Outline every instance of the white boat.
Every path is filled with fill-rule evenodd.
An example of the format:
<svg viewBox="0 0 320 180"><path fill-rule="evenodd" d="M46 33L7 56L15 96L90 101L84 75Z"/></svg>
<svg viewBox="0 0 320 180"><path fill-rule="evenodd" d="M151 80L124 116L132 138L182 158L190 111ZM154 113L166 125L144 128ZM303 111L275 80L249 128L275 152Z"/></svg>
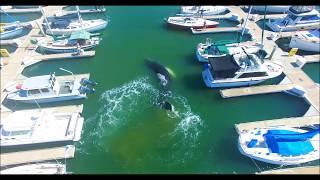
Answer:
<svg viewBox="0 0 320 180"><path fill-rule="evenodd" d="M1 40L10 39L14 38L22 34L25 28L31 28L31 24L22 24L17 21L17 22L5 24L3 26L1 23L0 28L0 38Z"/></svg>
<svg viewBox="0 0 320 180"><path fill-rule="evenodd" d="M296 165L320 159L319 158L319 129L312 130L308 131L300 129L283 127L279 128L274 127L272 128L257 128L240 133L238 143L238 147L240 152L244 155L256 160L262 161L268 163L282 165Z"/></svg>
<svg viewBox="0 0 320 180"><path fill-rule="evenodd" d="M39 41L38 44L39 48L40 48L45 51L59 53L77 52L79 49L86 50L92 49L96 47L99 43L101 38L97 37L91 37L91 34L85 31L77 31L72 33L70 37L67 39L60 40L46 39L43 41Z"/></svg>
<svg viewBox="0 0 320 180"><path fill-rule="evenodd" d="M228 54L224 56L218 57L213 57L209 58L209 62L202 73L203 79L207 87L215 88L226 87L231 87L248 86L260 83L268 79L274 78L282 74L282 68L280 65L270 62L264 61L257 56L257 55L253 53L251 54L247 53L244 48L242 53L230 55Z"/></svg>
<svg viewBox="0 0 320 180"><path fill-rule="evenodd" d="M22 165L6 169L0 171L0 174L66 174L66 165L58 163L38 163L36 164L32 164Z"/></svg>
<svg viewBox="0 0 320 180"><path fill-rule="evenodd" d="M228 54L232 55L234 54L238 54L244 52L244 50L249 53L254 53L260 57L258 58L265 58L267 54L267 52L263 49L261 45L259 44L248 45L247 43L239 43L225 44L217 42L212 43L210 39L206 39L208 40L204 43L199 43L196 49L196 56L199 62L208 62L208 59L214 57L219 57L224 56Z"/></svg>
<svg viewBox="0 0 320 180"><path fill-rule="evenodd" d="M0 143L1 147L7 147L20 146L24 145L49 143L62 142L75 142L80 140L83 123L83 119L79 113L57 113L47 110L34 110L30 111L17 111L8 117L1 120L1 126L0 130L1 134L1 141Z"/></svg>
<svg viewBox="0 0 320 180"><path fill-rule="evenodd" d="M284 18L271 20L271 19L266 23L269 28L276 32L294 31L301 30L309 30L316 29L320 28L320 16L318 11L312 7L306 6L291 6L287 12L289 14Z"/></svg>
<svg viewBox="0 0 320 180"><path fill-rule="evenodd" d="M212 21L201 18L189 17L170 17L166 19L165 20L169 25L180 28L186 29L195 28L193 29L200 28L212 28L216 27L219 23L215 21Z"/></svg>
<svg viewBox="0 0 320 180"><path fill-rule="evenodd" d="M11 6L0 6L0 11L3 10L11 9L13 7Z"/></svg>
<svg viewBox="0 0 320 180"><path fill-rule="evenodd" d="M1 6L0 9L0 14L3 13L15 14L16 13L18 14L19 13L23 14L28 13L40 13L41 11L41 10L39 6L33 7L21 7L17 6L15 7L9 6Z"/></svg>
<svg viewBox="0 0 320 180"><path fill-rule="evenodd" d="M320 29L316 29L318 30L308 31L302 31L298 32L292 37L290 42L289 45L290 48L297 48L300 50L316 52L320 52Z"/></svg>
<svg viewBox="0 0 320 180"><path fill-rule="evenodd" d="M86 94L89 93L94 93L95 90L87 87L86 83L87 79L73 78L68 79L64 80L57 80L54 73L49 75L38 76L27 78L23 83L16 86L17 90L8 93L6 98L13 101L27 103L48 103L60 101L74 100L79 99L83 99L87 97Z"/></svg>
<svg viewBox="0 0 320 180"><path fill-rule="evenodd" d="M223 6L182 6L181 9L181 14L176 14L179 15L186 16L203 15L203 16L214 15L222 13L228 10L227 7Z"/></svg>
<svg viewBox="0 0 320 180"><path fill-rule="evenodd" d="M268 5L266 9L266 12L269 13L284 13L288 11L290 7L291 6L286 5L288 6L270 6ZM260 12L264 12L265 10L265 6L261 6L261 5L259 6L253 6L252 9L253 10Z"/></svg>
<svg viewBox="0 0 320 180"><path fill-rule="evenodd" d="M82 30L89 32L93 32L101 30L106 28L106 27L108 23L109 22L101 19L97 19L95 20L88 20L76 21L78 20L73 21L69 21L65 20L61 21L53 21L49 23L50 28L46 25L44 26L45 30L46 33L50 35L56 35L54 36L61 35L71 35L71 33Z"/></svg>

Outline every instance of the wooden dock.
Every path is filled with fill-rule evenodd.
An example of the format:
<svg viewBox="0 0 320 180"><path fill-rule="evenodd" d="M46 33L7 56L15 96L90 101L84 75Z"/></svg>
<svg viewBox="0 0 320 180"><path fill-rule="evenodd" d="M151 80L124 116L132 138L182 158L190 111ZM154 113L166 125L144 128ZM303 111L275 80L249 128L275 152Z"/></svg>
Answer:
<svg viewBox="0 0 320 180"><path fill-rule="evenodd" d="M301 167L289 168L273 170L270 170L257 173L255 174L318 174L319 176L320 172L320 166L307 166L305 167Z"/></svg>
<svg viewBox="0 0 320 180"><path fill-rule="evenodd" d="M103 9L90 9L80 10L79 12L82 14L91 14L98 13L102 13L106 12L106 8L101 8ZM65 11L63 12L70 13L77 13L77 11Z"/></svg>
<svg viewBox="0 0 320 180"><path fill-rule="evenodd" d="M84 51L81 55L73 53L62 53L56 54L44 55L38 54L40 55L36 55L29 59L26 59L26 61L23 61L23 63L26 67L44 61L52 60L63 59L73 59L84 58L91 57L95 56L95 51Z"/></svg>
<svg viewBox="0 0 320 180"><path fill-rule="evenodd" d="M19 164L30 163L43 161L70 158L74 158L75 150L75 146L71 145L60 147L42 149L32 150L14 152L6 153L1 153L0 156L1 167L4 166L14 165Z"/></svg>
<svg viewBox="0 0 320 180"><path fill-rule="evenodd" d="M9 45L18 46L18 43L14 40L0 40L0 46L3 45Z"/></svg>
<svg viewBox="0 0 320 180"><path fill-rule="evenodd" d="M220 91L221 96L224 98L238 97L242 96L255 95L261 94L274 93L281 92L292 89L295 86L292 84L283 84L281 85L267 85L248 87L236 88L221 90Z"/></svg>
<svg viewBox="0 0 320 180"><path fill-rule="evenodd" d="M19 14L26 13L41 13L41 12L40 8L29 8L21 9L14 8L10 9L6 9L2 11L1 9L0 13L6 13L11 14L16 13L14 14L21 13Z"/></svg>
<svg viewBox="0 0 320 180"><path fill-rule="evenodd" d="M190 28L193 34L197 34L214 33L231 32L239 32L243 30L243 28L241 27L219 27L215 28L210 28L198 29Z"/></svg>
<svg viewBox="0 0 320 180"><path fill-rule="evenodd" d="M268 120L260 121L244 123L239 124L235 124L235 128L238 134L241 134L241 132L257 128L261 128L278 127L301 127L308 126L312 125L319 124L320 120L320 117L318 116L308 116L304 117L297 117L287 118Z"/></svg>

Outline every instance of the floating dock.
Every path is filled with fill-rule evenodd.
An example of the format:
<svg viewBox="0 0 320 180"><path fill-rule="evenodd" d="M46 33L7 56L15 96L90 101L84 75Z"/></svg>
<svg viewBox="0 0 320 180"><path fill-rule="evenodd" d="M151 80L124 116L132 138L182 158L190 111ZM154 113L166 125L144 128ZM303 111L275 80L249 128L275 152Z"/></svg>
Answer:
<svg viewBox="0 0 320 180"><path fill-rule="evenodd" d="M297 117L287 118L268 120L260 121L244 123L239 124L235 124L235 128L238 134L241 134L241 132L257 128L261 128L280 127L301 127L315 125L320 123L320 117L318 116L308 116L304 117Z"/></svg>
<svg viewBox="0 0 320 180"><path fill-rule="evenodd" d="M102 13L106 12L106 8L103 8L99 9L92 9L80 10L79 12L82 14L89 14L98 13ZM77 11L65 11L63 12L70 13L77 13Z"/></svg>
<svg viewBox="0 0 320 180"><path fill-rule="evenodd" d="M41 9L39 8L27 8L23 9L14 8L10 9L1 10L0 13L6 13L10 14L17 13L22 13L20 14L25 13L40 13L41 11Z"/></svg>
<svg viewBox="0 0 320 180"><path fill-rule="evenodd" d="M198 29L190 28L193 34L197 34L214 33L231 32L240 32L244 29L241 27L217 27L215 28L210 28Z"/></svg>
<svg viewBox="0 0 320 180"><path fill-rule="evenodd" d="M52 60L63 59L73 59L84 58L91 57L95 56L95 51L85 51L81 54L69 53L49 54L51 55L36 55L31 57L33 58L27 59L25 60L27 61L23 61L23 63L26 67L44 61Z"/></svg>
<svg viewBox="0 0 320 180"><path fill-rule="evenodd" d="M224 98L238 97L242 96L255 95L261 94L274 93L281 92L292 89L295 86L292 84L283 84L281 85L267 85L248 87L236 88L221 90L220 91L221 96Z"/></svg>
<svg viewBox="0 0 320 180"><path fill-rule="evenodd" d="M307 166L305 167L301 167L289 168L273 170L270 170L257 173L255 174L318 174L319 176L320 172L320 166Z"/></svg>
<svg viewBox="0 0 320 180"><path fill-rule="evenodd" d="M1 153L0 155L1 167L6 166L20 164L37 162L44 161L61 159L70 158L74 158L75 150L75 146L71 145L60 147L42 149L23 151L14 152L6 153Z"/></svg>

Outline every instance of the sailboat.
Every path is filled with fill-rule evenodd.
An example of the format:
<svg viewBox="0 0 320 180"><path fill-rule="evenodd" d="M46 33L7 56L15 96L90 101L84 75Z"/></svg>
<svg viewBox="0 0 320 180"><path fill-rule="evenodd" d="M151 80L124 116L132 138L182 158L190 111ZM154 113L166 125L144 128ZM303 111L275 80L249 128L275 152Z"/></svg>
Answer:
<svg viewBox="0 0 320 180"><path fill-rule="evenodd" d="M48 22L45 17L46 24L45 22L44 26L45 32L50 35L54 35L57 36L62 35L66 35L68 36L75 31L84 30L88 32L93 32L101 30L107 27L108 21L102 20L103 19L89 20L82 20L82 19L79 12L80 11L78 6L77 5L78 15L78 20L72 21L68 19L58 20Z"/></svg>

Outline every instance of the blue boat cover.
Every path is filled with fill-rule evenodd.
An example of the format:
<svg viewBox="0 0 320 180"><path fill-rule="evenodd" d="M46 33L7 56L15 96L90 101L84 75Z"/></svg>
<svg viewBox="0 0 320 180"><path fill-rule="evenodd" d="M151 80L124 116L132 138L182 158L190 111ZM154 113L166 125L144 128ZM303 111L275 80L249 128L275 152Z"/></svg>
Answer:
<svg viewBox="0 0 320 180"><path fill-rule="evenodd" d="M304 133L300 133L292 131L284 130L270 130L264 135L266 139L266 142L272 153L276 153L280 154L284 156L295 156L307 154L315 149L313 147L309 140L308 139L312 137L316 134L319 133L319 129L317 129Z"/></svg>

